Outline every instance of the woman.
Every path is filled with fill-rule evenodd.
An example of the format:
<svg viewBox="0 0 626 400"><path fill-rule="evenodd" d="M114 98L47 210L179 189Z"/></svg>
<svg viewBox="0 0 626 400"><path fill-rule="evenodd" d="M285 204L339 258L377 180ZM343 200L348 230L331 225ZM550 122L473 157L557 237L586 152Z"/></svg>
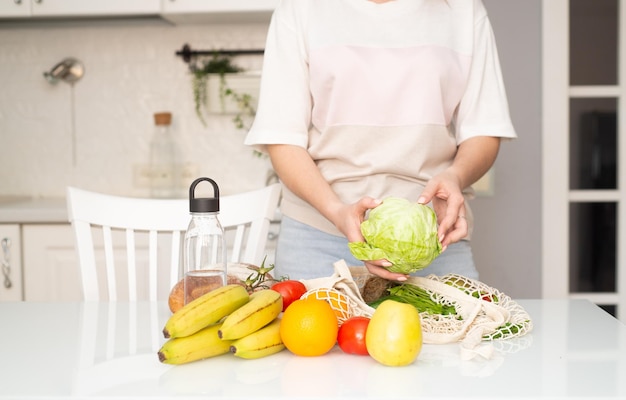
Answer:
<svg viewBox="0 0 626 400"><path fill-rule="evenodd" d="M350 254L347 242L364 240L359 228L367 213L386 197L395 196L431 205L437 214L439 238L445 251L421 273L445 274L453 272L477 279L469 241L473 220L466 200L472 195L471 185L491 167L497 156L501 138L514 138L516 134L511 123L492 29L481 0L283 0L274 13L268 33L257 115L245 143L268 153L274 168L284 186L282 205L283 219L276 252L276 275L298 279L328 276L333 272L332 262L343 259L350 265L362 264ZM386 270L388 260L370 260L364 263L370 272L388 279L403 281L407 276Z"/></svg>

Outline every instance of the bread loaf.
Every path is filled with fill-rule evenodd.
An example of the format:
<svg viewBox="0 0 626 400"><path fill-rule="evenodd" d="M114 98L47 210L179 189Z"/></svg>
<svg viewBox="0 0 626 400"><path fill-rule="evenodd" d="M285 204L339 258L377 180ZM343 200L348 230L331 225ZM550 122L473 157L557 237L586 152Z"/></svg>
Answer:
<svg viewBox="0 0 626 400"><path fill-rule="evenodd" d="M171 290L168 300L168 304L172 314L184 306L184 279L181 279ZM194 299L211 290L218 288L220 286L208 281L206 283L196 280L193 287L190 290L191 298ZM233 275L227 275L227 284L239 284L245 287L245 285L240 279Z"/></svg>
<svg viewBox="0 0 626 400"><path fill-rule="evenodd" d="M259 269L259 267L252 264L242 263L234 263L228 265L227 284L239 284L245 287L245 281ZM168 304L172 314L184 306L184 279L182 279L174 285L170 292L168 300ZM204 282L200 279L194 281L194 287L191 288L191 297L195 298L205 293L218 287L215 283L208 280ZM266 278L267 282L272 282L272 276L267 273Z"/></svg>

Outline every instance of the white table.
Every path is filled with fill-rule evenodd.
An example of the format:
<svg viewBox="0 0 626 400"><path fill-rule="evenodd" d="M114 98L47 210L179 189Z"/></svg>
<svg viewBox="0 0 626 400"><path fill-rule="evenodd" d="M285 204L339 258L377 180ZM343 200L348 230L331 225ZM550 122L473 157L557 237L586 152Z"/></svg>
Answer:
<svg viewBox="0 0 626 400"><path fill-rule="evenodd" d="M626 326L591 303L581 300L519 300L534 320L534 332L521 338L496 342L497 356L489 360L460 361L458 345L425 345L416 362L408 367L385 367L366 356L346 355L336 347L327 355L311 358L297 357L286 351L259 360L241 360L229 354L180 366L170 366L159 363L156 352L163 341L161 330L170 313L165 303L0 303L0 399L121 398L291 398L302 396L313 398L402 398L551 399L579 398L626 399Z"/></svg>

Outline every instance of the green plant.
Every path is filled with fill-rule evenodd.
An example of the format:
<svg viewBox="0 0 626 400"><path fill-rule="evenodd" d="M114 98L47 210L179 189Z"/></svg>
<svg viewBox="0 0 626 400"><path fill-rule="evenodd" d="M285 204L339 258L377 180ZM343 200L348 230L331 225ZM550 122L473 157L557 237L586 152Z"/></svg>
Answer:
<svg viewBox="0 0 626 400"><path fill-rule="evenodd" d="M239 67L234 65L229 57L216 51L211 58L205 61L199 66L195 64L191 64L193 95L196 113L201 122L206 126L206 121L203 113L203 109L207 104L207 89L208 79L211 74L219 75L220 80L219 95L221 103L222 109L224 109L226 100L230 97L238 107L239 111L232 120L237 129L248 130L250 118L254 116L256 112L252 104L252 96L247 93L240 93L229 87L226 80L226 74L231 73L237 73L243 70Z"/></svg>

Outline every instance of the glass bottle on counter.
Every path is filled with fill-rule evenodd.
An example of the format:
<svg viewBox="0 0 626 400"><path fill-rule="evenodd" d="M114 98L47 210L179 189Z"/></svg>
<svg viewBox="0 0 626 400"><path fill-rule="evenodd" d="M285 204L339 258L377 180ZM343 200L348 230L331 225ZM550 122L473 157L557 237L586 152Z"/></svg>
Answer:
<svg viewBox="0 0 626 400"><path fill-rule="evenodd" d="M218 218L220 208L219 203L219 188L216 182L209 178L203 177L195 180L191 185L189 191L189 201L191 220L185 235L184 244L184 300L185 304L213 289L226 285L227 281L227 255L223 228ZM214 197L204 198L196 198L195 193L197 184L207 181L213 186Z"/></svg>
<svg viewBox="0 0 626 400"><path fill-rule="evenodd" d="M178 150L176 141L174 139L171 127L172 115L170 112L160 112L154 114L155 129L150 146L150 191L151 197L160 198L175 198L178 185L179 174L177 170L178 165Z"/></svg>

